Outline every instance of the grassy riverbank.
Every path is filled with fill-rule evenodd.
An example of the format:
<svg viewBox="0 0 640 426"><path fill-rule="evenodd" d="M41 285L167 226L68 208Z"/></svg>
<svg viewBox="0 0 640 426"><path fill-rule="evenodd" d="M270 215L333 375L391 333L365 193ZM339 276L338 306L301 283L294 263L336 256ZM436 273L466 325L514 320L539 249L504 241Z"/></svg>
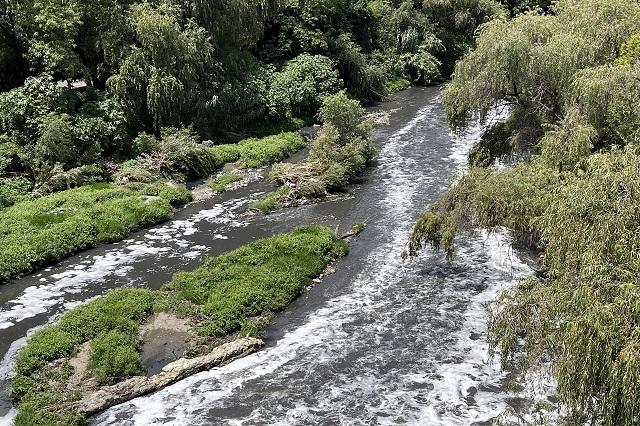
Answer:
<svg viewBox="0 0 640 426"><path fill-rule="evenodd" d="M215 145L211 146L203 144L196 134L188 130L178 130L165 131L159 138L147 135L139 143L143 153L135 159L122 164L114 179L120 181L150 182L162 179L184 182L190 179L205 177L219 170L227 163L233 163L241 168L256 168L266 166L282 160L291 154L301 149L305 144L304 138L299 134L294 132L282 133L261 138L249 138L234 144Z"/></svg>
<svg viewBox="0 0 640 426"><path fill-rule="evenodd" d="M21 202L0 212L0 282L7 280L60 260L82 250L104 243L116 241L135 231L170 219L174 213L172 207L190 201L190 195L186 189L161 183L120 186L105 183L82 187L31 200Z"/></svg>
<svg viewBox="0 0 640 426"><path fill-rule="evenodd" d="M17 426L36 425L40 426L84 424L84 418L72 409L72 403L82 398L81 392L69 384L74 371L69 361L83 343L90 342L89 365L92 375L99 384L111 384L142 372L138 331L141 324L154 313L169 312L189 320L195 335L191 354L206 353L224 338L240 330L255 331L260 318L265 318L282 309L295 299L331 261L347 254L347 244L326 227L300 227L290 233L260 240L206 261L196 271L179 273L160 290L130 289L115 290L94 301L68 312L56 324L47 326L36 333L18 355L16 363L17 377L13 380L11 389L18 404Z"/></svg>

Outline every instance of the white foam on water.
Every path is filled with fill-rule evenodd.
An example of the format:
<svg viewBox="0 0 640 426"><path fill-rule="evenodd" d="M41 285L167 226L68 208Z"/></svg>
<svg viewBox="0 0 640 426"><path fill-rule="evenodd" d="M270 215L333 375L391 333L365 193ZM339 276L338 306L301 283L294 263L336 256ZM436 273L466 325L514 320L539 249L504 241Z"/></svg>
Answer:
<svg viewBox="0 0 640 426"><path fill-rule="evenodd" d="M504 280L492 280L486 289L471 300L464 316L465 321L457 336L454 352L465 356L457 362L441 364L436 373L441 379L436 381L429 397L432 403L424 407L419 417L425 424L436 425L469 424L476 422L487 422L497 417L508 408L505 398L505 391L498 392L506 375L500 368L498 359L489 359L489 349L486 337L487 314L486 305L497 298L500 293L517 282L517 280L531 273L531 269L512 252L510 243L506 229L489 234L484 231L481 236L487 248L491 268L504 274Z"/></svg>
<svg viewBox="0 0 640 426"><path fill-rule="evenodd" d="M153 394L110 409L96 419L96 424L174 425L193 424L208 424L207 408L224 406L225 398L231 397L247 383L274 376L270 383L282 380L284 386L289 375L313 374L324 367L331 369L333 361L347 356L353 348L358 346L360 337L371 339L372 346L385 344L385 333L403 331L396 329L397 318L416 309L414 304L399 304L388 294L398 290L398 284L415 272L398 256L404 246L413 218L413 197L425 185L430 184L430 176L415 177L416 162L403 156L402 147L417 129L418 124L427 119L435 105L430 104L420 110L408 124L393 135L380 152L382 187L387 189L381 202L386 219L394 221L395 227L384 229L390 233L387 242L376 247L362 262L367 266L349 287L348 293L329 300L320 308L310 314L304 324L288 332L273 346L224 366L193 376ZM326 393L306 402L303 395L291 395L293 408L284 409L281 417L270 417L273 407L262 406L254 409L245 418L229 420L228 425L251 425L263 421L269 424L306 424L324 421L346 424L394 424L399 421L418 424L431 417L424 407L430 403L426 400L416 400L421 391L412 392L407 389L411 384L431 382L430 378L420 370L400 377L374 371L365 375L360 369L355 379L344 372L328 371ZM486 359L486 348L476 347L462 339L455 351L470 355L471 361L463 360L448 371L442 370L443 395L450 383L456 390L464 380L456 378L464 368L478 369L476 358ZM484 320L482 303L497 295L497 289L484 292L470 302L461 334L475 330ZM513 265L504 264L506 244L500 245L502 251L495 249L490 242L482 241L492 257L490 264L497 272L512 271ZM362 410L357 418L341 410L348 404L362 404ZM357 326L358 334L347 332L356 317L377 319ZM380 355L374 352L360 355L363 363L375 363ZM335 419L317 418L318 413L337 412ZM455 148L452 156L462 159L463 142ZM451 399L457 398L455 390L451 390ZM475 244L471 251L483 249ZM400 413L389 418L389 413ZM471 345L471 353L465 350ZM466 139L467 150L470 141Z"/></svg>
<svg viewBox="0 0 640 426"><path fill-rule="evenodd" d="M197 259L207 247L192 242L185 238L198 232L200 222L204 222L221 224L227 227L239 227L245 224L237 218L237 208L248 200L242 198L229 201L201 211L184 220L173 220L164 225L147 230L139 240L131 239L125 240L115 248L108 250L103 254L87 258L63 271L39 280L40 284L28 287L16 298L4 304L0 310L0 330L9 328L22 321L50 311L54 307L62 304L66 296L82 294L88 286L95 286L106 281L111 277L124 277L133 269L135 264L146 259L156 257L180 257L186 259ZM227 238L219 232L211 236L212 240Z"/></svg>
<svg viewBox="0 0 640 426"><path fill-rule="evenodd" d="M14 407L8 412L9 413L1 418L0 419L0 426L9 426L13 425L13 420L16 416L17 415L17 411Z"/></svg>

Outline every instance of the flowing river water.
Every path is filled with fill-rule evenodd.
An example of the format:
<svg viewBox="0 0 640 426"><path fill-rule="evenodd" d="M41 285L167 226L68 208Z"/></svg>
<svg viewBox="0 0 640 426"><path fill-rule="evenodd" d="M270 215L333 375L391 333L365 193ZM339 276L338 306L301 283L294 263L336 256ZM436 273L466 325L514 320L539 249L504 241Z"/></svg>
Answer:
<svg viewBox="0 0 640 426"><path fill-rule="evenodd" d="M439 88L413 88L373 109L389 113L389 124L378 126L374 136L380 147L375 166L360 179L348 195L328 202L285 210L266 216L245 215L247 202L271 188L265 182L227 193L224 197L193 203L178 212L172 222L138 233L124 241L82 253L44 271L7 284L0 289L0 383L4 390L11 376L15 354L35 329L56 319L63 312L119 286L159 288L176 271L196 268L201 257L214 255L253 240L305 224L319 223L345 230L354 222L367 222L367 230L352 243L350 255L338 263L337 270L291 305L266 331L266 348L223 367L195 375L156 393L113 408L89 420L92 425L176 425L419 424L430 425L487 424L505 413L518 413L532 404L527 392L513 393L505 389L506 376L487 355L485 304L530 271L533 257L525 252L513 252L504 233L466 235L457 241L458 255L451 265L430 250L408 263L400 256L417 215L451 184L451 179L465 167L467 150L479 137L481 128L474 128L462 135L452 135L447 126ZM0 424L10 424L15 412L5 389L0 400Z"/></svg>

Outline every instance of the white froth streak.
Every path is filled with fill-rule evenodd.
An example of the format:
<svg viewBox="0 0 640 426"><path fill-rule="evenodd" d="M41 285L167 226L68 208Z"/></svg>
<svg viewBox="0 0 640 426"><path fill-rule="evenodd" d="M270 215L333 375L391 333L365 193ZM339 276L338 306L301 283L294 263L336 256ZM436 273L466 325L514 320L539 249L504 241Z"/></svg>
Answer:
<svg viewBox="0 0 640 426"><path fill-rule="evenodd" d="M209 209L202 210L186 220L174 220L163 226L148 230L140 241L124 240L127 245L107 251L103 254L84 260L78 265L70 266L67 270L51 276L53 282L41 277L42 284L27 287L20 296L6 303L0 311L0 330L9 328L21 321L47 312L53 307L62 304L66 295L82 293L87 286L105 282L109 276L125 276L133 269L132 265L150 257L161 255L172 257L181 256L188 259L198 258L206 247L194 244L184 238L196 233L200 222L218 223L234 227L242 226L244 224L238 221L232 211L247 200L245 198L224 203ZM215 234L212 239L226 239L225 235ZM177 245L177 249L171 247Z"/></svg>
<svg viewBox="0 0 640 426"><path fill-rule="evenodd" d="M504 393L487 392L480 389L482 385L491 385L499 388L506 374L500 370L498 359L490 360L488 354L489 350L486 338L486 326L487 322L486 305L497 298L500 293L518 280L531 272L530 268L511 252L509 239L505 230L492 233L483 232L480 237L490 256L489 267L505 275L506 280L491 280L487 289L481 292L471 300L464 316L465 321L458 334L455 352L466 355L462 361L448 364L441 364L436 374L442 378L434 383L434 388L430 394L434 403L424 407L420 417L421 421L433 425L469 424L477 422L485 422L497 417L507 409ZM466 398L473 398L470 404Z"/></svg>
<svg viewBox="0 0 640 426"><path fill-rule="evenodd" d="M186 220L174 220L163 226L148 230L139 242L129 239L122 241L128 244L123 248L109 250L103 254L84 261L80 264L71 266L65 271L50 276L56 280L49 284L45 284L46 278L41 278L42 285L27 287L19 297L9 302L11 308L0 310L0 330L7 329L24 320L47 312L58 304L62 307L61 312L48 318L48 324L54 321L63 313L79 305L97 299L100 295L78 301L64 303L64 295L81 294L86 287L106 281L109 275L116 276L123 276L134 268L131 265L151 256L162 254L169 256L182 256L188 259L198 258L207 247L195 245L180 237L192 235L198 230L197 224L203 222L218 223L232 227L239 227L246 224L237 219L235 211L248 200L242 198L225 202L212 208L200 211ZM25 346L30 336L42 326L29 329L25 336L13 342L0 362L0 380L8 380L13 378L17 353ZM15 409L0 418L0 425L11 424L16 414ZM182 249L191 248L185 252L167 247L166 244L175 244ZM226 235L216 234L211 237L215 239L226 239Z"/></svg>

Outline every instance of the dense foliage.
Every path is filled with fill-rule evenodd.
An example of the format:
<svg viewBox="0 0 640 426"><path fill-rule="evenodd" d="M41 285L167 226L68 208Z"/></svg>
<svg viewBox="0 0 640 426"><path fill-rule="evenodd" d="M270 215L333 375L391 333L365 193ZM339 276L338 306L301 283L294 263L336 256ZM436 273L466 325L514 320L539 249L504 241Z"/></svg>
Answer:
<svg viewBox="0 0 640 426"><path fill-rule="evenodd" d="M67 313L56 323L39 330L19 353L16 362L17 377L12 382L12 393L19 401L16 425L61 425L84 424L84 418L74 411L71 403L82 396L67 385L74 371L68 361L84 342L90 342L89 365L91 372L99 384L112 384L142 372L138 338L139 325L154 313L170 311L187 318L194 325L205 353L216 343L216 339L240 330L247 324L255 324L256 317L265 317L282 309L294 300L331 261L347 254L347 244L326 227L302 227L289 233L258 241L208 260L196 271L179 273L161 290L119 289Z"/></svg>
<svg viewBox="0 0 640 426"><path fill-rule="evenodd" d="M378 100L391 90L404 88L409 81L425 85L449 74L454 60L471 45L476 27L505 12L504 7L494 0L416 2L409 0L234 0L229 2L190 0L116 0L110 1L6 0L0 8L0 179L28 179L34 185L14 195L11 189L5 201L46 186L46 191L65 189L50 186L51 180L71 180L74 187L105 178L77 168L89 166L95 171L106 159L120 161L137 157L141 137L166 133L167 129L192 129L199 140L224 140L274 127L285 129L314 119L323 98L346 88L354 96ZM8 188L25 187L19 183L7 182Z"/></svg>
<svg viewBox="0 0 640 426"><path fill-rule="evenodd" d="M272 179L281 185L279 189L266 195L252 204L250 208L266 213L279 207L290 206L309 200L320 199L331 193L344 191L352 179L363 171L375 153L375 149L370 139L371 123L365 119L364 111L359 102L348 98L344 91L324 98L318 116L323 124L318 134L310 144L309 157L305 163L279 163L274 165L271 175Z"/></svg>
<svg viewBox="0 0 640 426"><path fill-rule="evenodd" d="M640 65L639 58L640 2L621 0L560 0L551 9L551 15L532 11L508 21L494 21L483 28L475 49L458 64L453 83L446 89L445 99L452 124L460 128L477 115L487 120L497 108L507 108L509 118L495 125L472 152L474 166L457 182L453 188L419 219L410 242L410 251L416 253L426 242L454 257L454 233L474 227L507 227L519 238L543 250L542 272L503 294L491 309L491 344L506 366L520 368L523 373L546 365L550 359L567 424L636 425L640 411L640 312L639 308L640 268ZM497 158L510 161L526 158L510 168L492 167ZM516 151L527 155L512 155Z"/></svg>

